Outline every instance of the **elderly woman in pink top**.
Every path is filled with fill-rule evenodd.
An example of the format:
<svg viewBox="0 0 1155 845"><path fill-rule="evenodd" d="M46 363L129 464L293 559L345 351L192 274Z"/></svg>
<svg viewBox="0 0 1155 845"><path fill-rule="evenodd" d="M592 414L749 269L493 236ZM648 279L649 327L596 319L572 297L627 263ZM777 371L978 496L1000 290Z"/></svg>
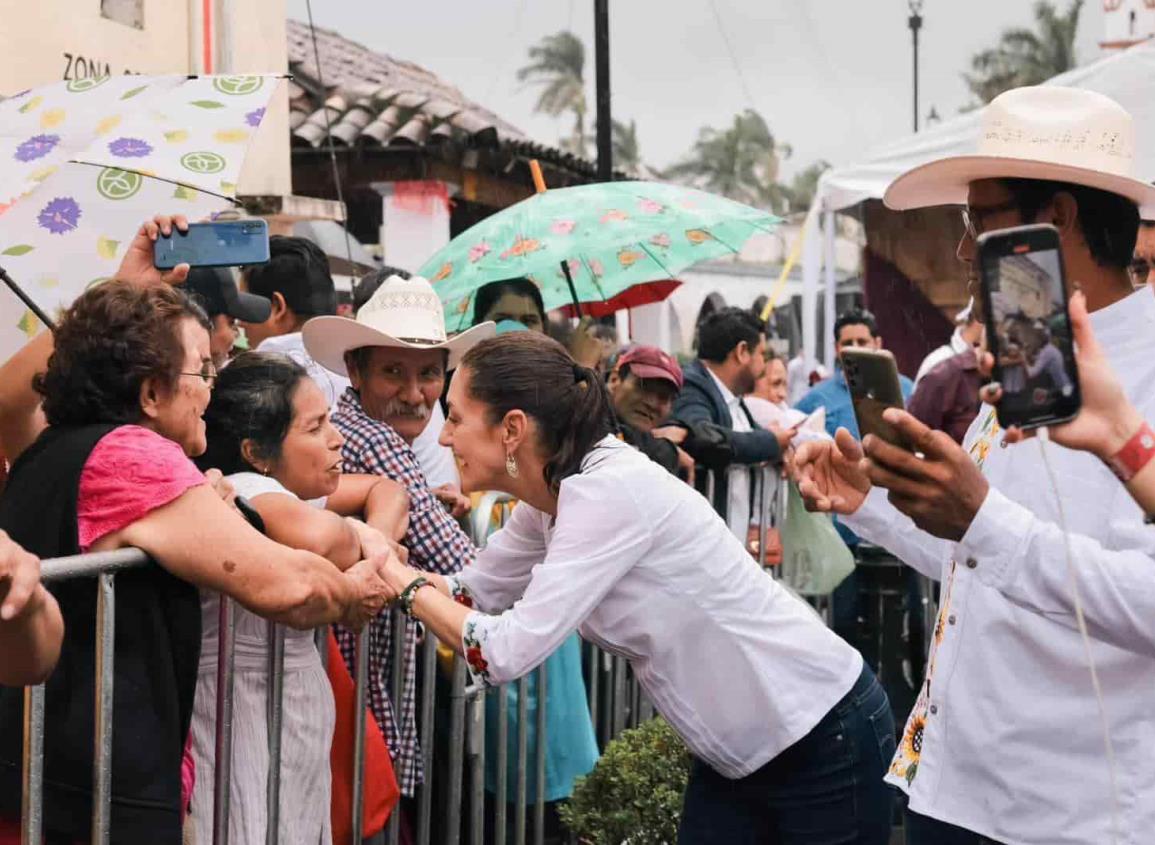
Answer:
<svg viewBox="0 0 1155 845"><path fill-rule="evenodd" d="M219 473L201 474L188 458L205 450L204 412L214 377L206 318L182 293L162 282L182 279L187 267L165 280L152 267L153 244L160 231L171 232L174 220L159 218L141 228L115 280L85 292L65 314L55 332L34 341L0 371L0 449L15 461L0 506L0 527L31 552L44 558L138 546L160 565L121 573L117 579L115 690L113 709L111 840L119 843L179 841L183 806L180 770L191 718L201 638L198 586L227 594L256 614L302 628L338 621L358 628L381 608L386 593L379 574L384 555L341 570L315 553L287 548L259 534L222 498ZM52 840L79 841L88 838L92 800L95 582L84 578L52 585L66 630L57 667L47 680L44 815L47 836ZM0 763L0 842L8 842L20 811L21 733L22 692L6 687L0 693Z"/></svg>

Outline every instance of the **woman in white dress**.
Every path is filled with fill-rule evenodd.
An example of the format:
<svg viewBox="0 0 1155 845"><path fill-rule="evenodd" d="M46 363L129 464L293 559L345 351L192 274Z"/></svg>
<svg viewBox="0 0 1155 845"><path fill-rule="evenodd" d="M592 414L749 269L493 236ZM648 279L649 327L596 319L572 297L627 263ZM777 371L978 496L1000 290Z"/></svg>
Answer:
<svg viewBox="0 0 1155 845"><path fill-rule="evenodd" d="M475 681L499 685L531 671L574 630L629 662L647 695L696 756L685 798L679 841L685 843L832 843L881 845L889 840L892 795L882 779L895 747L894 723L886 696L859 654L825 627L812 610L760 569L701 495L613 436L606 388L595 372L575 364L559 344L531 333L515 333L480 342L465 355L449 389L449 411L441 442L454 450L465 490L503 489L521 502L504 528L493 535L473 566L450 578L416 571L396 561L386 565L386 579L401 606L465 656Z"/></svg>
<svg viewBox="0 0 1155 845"><path fill-rule="evenodd" d="M221 372L205 415L208 449L198 464L220 469L261 516L268 536L287 546L313 551L343 569L401 538L407 525L408 498L401 486L383 477L341 474L341 436L329 421L327 400L302 367L285 356L254 352L241 355ZM311 630L286 629L284 673L279 842L307 845L330 843L330 749L335 719L333 697ZM228 841L242 845L257 845L266 841L267 719L267 621L236 605L231 793ZM210 843L212 831L219 593L202 592L202 648L191 735L196 774L191 813L197 842Z"/></svg>

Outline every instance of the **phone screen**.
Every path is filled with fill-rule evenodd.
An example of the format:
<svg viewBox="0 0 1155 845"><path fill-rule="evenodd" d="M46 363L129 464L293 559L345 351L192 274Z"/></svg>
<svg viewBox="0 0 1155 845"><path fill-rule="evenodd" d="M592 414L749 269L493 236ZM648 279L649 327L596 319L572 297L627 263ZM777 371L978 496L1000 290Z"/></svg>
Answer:
<svg viewBox="0 0 1155 845"><path fill-rule="evenodd" d="M1002 243L997 233L982 246L982 272L988 311L988 335L992 353L996 358L996 377L1004 389L997 413L1003 425L1038 426L1071 418L1078 411L1079 397L1061 256L1056 239L1033 237L1016 239L1016 230L1009 230Z"/></svg>
<svg viewBox="0 0 1155 845"><path fill-rule="evenodd" d="M269 245L267 223L259 219L190 224L185 234L174 229L171 236L157 238L154 254L154 265L160 269L171 269L182 262L195 267L230 266L243 266L263 263L269 261Z"/></svg>

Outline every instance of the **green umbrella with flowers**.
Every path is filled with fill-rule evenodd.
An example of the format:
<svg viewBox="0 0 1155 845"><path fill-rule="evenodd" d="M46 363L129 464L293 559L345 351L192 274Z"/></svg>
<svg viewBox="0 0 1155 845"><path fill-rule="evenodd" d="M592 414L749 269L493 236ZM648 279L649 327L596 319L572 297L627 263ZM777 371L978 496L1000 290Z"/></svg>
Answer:
<svg viewBox="0 0 1155 845"><path fill-rule="evenodd" d="M773 232L780 219L764 211L695 189L652 182L622 181L542 191L474 225L429 259L418 273L431 281L446 310L447 329L457 332L471 325L473 296L485 284L515 277L527 277L540 288L547 311L570 303L606 301L636 285L674 277L682 270L701 261L738 252L753 234Z"/></svg>

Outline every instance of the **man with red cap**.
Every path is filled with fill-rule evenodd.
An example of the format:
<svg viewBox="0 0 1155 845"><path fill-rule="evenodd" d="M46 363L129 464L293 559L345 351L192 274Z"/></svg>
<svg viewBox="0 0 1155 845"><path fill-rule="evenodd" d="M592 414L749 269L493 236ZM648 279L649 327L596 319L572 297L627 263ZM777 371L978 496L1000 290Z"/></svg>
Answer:
<svg viewBox="0 0 1155 845"><path fill-rule="evenodd" d="M623 440L638 449L673 474L678 474L680 467L690 471L694 461L677 446L686 437L686 429L678 427L658 427L669 415L683 384L683 372L674 357L654 346L635 346L623 353L611 373L607 384L619 425L619 434Z"/></svg>

